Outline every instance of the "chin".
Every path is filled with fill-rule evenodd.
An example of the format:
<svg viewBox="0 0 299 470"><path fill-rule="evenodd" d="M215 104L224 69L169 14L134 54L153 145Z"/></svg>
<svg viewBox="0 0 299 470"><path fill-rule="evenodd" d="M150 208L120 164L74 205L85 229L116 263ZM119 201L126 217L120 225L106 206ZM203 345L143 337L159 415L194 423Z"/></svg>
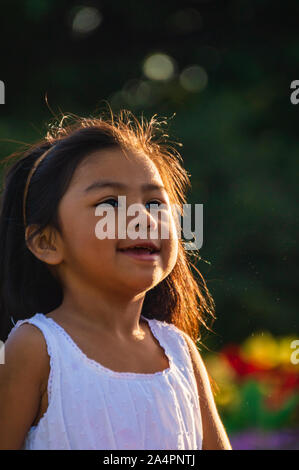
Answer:
<svg viewBox="0 0 299 470"><path fill-rule="evenodd" d="M145 292L151 289L155 286L160 282L161 282L161 276L148 275L148 276L144 275L140 275L137 277L127 277L124 284L128 290L130 290L133 292L138 293Z"/></svg>

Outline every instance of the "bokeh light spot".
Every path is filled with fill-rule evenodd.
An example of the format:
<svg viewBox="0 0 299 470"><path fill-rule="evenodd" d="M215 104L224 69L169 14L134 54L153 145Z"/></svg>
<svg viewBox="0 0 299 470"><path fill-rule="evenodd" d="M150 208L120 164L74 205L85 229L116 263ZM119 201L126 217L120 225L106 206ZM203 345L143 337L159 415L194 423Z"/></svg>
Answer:
<svg viewBox="0 0 299 470"><path fill-rule="evenodd" d="M165 54L161 53L151 54L144 62L143 67L144 74L150 79L153 80L168 80L173 77L175 69L174 63L173 59L169 56Z"/></svg>
<svg viewBox="0 0 299 470"><path fill-rule="evenodd" d="M197 65L193 65L188 67L184 69L180 75L180 82L182 87L191 92L198 92L203 90L206 86L208 82L208 76L204 68Z"/></svg>
<svg viewBox="0 0 299 470"><path fill-rule="evenodd" d="M82 7L77 10L73 17L72 28L75 33L82 34L86 34L91 32L95 30L99 26L102 21L102 16L98 9L94 7Z"/></svg>
<svg viewBox="0 0 299 470"><path fill-rule="evenodd" d="M151 88L148 82L136 79L131 79L125 84L123 88L123 92L127 102L132 106L145 104L149 101L151 94Z"/></svg>

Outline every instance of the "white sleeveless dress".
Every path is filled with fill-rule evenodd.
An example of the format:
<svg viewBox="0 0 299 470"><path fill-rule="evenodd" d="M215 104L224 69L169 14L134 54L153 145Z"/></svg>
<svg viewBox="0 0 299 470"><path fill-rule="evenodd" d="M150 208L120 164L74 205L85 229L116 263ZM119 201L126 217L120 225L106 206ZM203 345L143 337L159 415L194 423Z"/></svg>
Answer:
<svg viewBox="0 0 299 470"><path fill-rule="evenodd" d="M31 427L25 439L22 450L31 450L198 450L202 450L202 422L196 382L188 346L180 330L175 325L153 319L149 320L142 316L148 323L152 333L164 350L169 362L169 367L165 370L149 374L113 371L86 356L62 327L52 319L40 313L36 313L33 317L17 322L10 333L25 322L32 324L39 328L45 339L50 360L50 372L48 382L48 408L36 426Z"/></svg>

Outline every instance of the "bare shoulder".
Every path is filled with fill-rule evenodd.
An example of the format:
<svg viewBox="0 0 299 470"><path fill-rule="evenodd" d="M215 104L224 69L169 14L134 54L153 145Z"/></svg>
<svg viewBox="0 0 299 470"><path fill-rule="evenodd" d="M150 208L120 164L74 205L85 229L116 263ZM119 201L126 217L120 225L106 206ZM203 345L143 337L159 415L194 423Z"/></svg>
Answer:
<svg viewBox="0 0 299 470"><path fill-rule="evenodd" d="M189 350L195 374L198 384L201 388L205 385L207 387L210 383L208 374L203 360L199 351L194 342L188 334L180 330L180 334L181 333L185 339Z"/></svg>
<svg viewBox="0 0 299 470"><path fill-rule="evenodd" d="M188 334L180 330L188 346L192 362L197 385L201 414L203 429L203 450L232 450L229 440L217 410L211 386L210 378L203 360L197 346Z"/></svg>
<svg viewBox="0 0 299 470"><path fill-rule="evenodd" d="M199 399L204 397L206 402L208 401L211 405L214 401L214 400L209 377L206 367L199 351L195 343L189 335L185 332L179 329L178 329L180 333L184 338L187 344L189 351L197 384L199 395ZM203 404L206 406L206 403Z"/></svg>
<svg viewBox="0 0 299 470"><path fill-rule="evenodd" d="M48 370L49 360L45 339L39 328L29 323L24 323L9 334L5 344L5 366L3 370L17 373L20 370L26 370L26 375L39 381L41 388L44 380L44 377Z"/></svg>
<svg viewBox="0 0 299 470"><path fill-rule="evenodd" d="M19 354L24 355L24 359L30 357L34 352L36 356L38 353L44 356L47 354L47 349L45 340L43 335L40 329L36 326L30 323L26 322L19 326L14 330L10 333L5 343L5 350L6 358L7 354L12 360Z"/></svg>
<svg viewBox="0 0 299 470"><path fill-rule="evenodd" d="M38 413L47 373L49 366L49 359L46 344L42 332L36 327L28 323L24 323L11 332L4 345L5 349L5 359L4 364L0 365L0 429L5 429L6 433L0 433L0 449L20 449L24 441L26 435L33 423Z"/></svg>

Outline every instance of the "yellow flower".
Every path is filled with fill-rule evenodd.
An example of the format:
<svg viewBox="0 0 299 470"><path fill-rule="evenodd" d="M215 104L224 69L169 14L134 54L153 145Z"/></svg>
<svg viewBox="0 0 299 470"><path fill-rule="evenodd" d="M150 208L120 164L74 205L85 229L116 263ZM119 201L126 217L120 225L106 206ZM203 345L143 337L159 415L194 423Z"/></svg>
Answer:
<svg viewBox="0 0 299 470"><path fill-rule="evenodd" d="M279 352L280 350L278 342L269 332L261 331L257 332L245 340L241 348L240 355L242 359L257 366L262 367L266 369L270 369L278 365L280 361L280 356Z"/></svg>
<svg viewBox="0 0 299 470"><path fill-rule="evenodd" d="M237 406L239 404L240 400L240 396L239 389L236 385L232 383L227 382L225 383L218 383L219 387L219 391L215 397L215 402L217 406L228 408Z"/></svg>
<svg viewBox="0 0 299 470"><path fill-rule="evenodd" d="M234 380L237 374L223 358L220 354L216 354L210 353L204 357L204 361L207 369L216 382L220 381L223 382L229 382Z"/></svg>

